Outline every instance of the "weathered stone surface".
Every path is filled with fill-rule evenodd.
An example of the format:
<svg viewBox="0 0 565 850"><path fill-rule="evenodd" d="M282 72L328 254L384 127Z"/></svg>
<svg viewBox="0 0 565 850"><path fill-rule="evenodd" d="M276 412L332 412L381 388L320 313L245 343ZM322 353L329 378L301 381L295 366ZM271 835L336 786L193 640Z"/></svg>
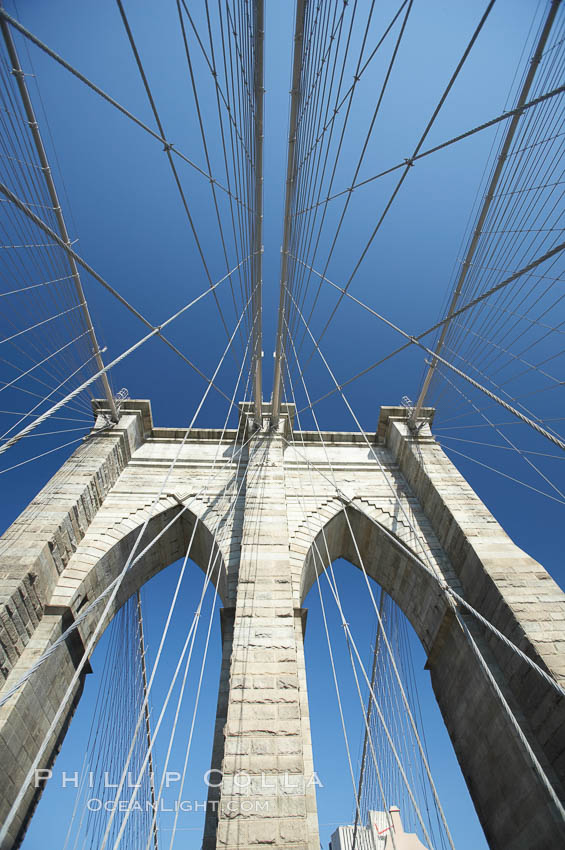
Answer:
<svg viewBox="0 0 565 850"><path fill-rule="evenodd" d="M490 845L501 850L542 850L565 845L565 825L545 785L548 780L561 800L565 795L565 701L525 662L467 613L456 612L441 585L457 591L543 668L565 683L565 596L540 565L515 546L435 442L427 424L412 435L403 408L384 408L370 447L362 434L332 433L301 433L294 448L278 433L262 430L238 457L235 432L198 429L186 439L165 490L159 497L163 480L185 433L179 429L153 428L149 402L129 401L118 426L85 442L0 540L0 673L9 689L83 608L120 573L145 522L147 526L138 551L163 532L127 573L109 617L148 578L183 555L194 532L191 556L203 570L215 563L213 578L224 606L221 612L223 649L212 767L223 772L224 786L210 790L209 800L218 804L217 814L208 808L203 850L243 850L262 846L288 850L318 850L318 835L304 654L305 598L321 568L342 556L380 583L409 617L426 651L433 687ZM6 817L96 625L96 615L88 617L74 636L0 711L0 821ZM16 846L40 792L28 788L3 850ZM52 762L82 689L81 679L39 766ZM416 565L403 546L418 554L429 570ZM239 493L234 505L224 489Z"/></svg>

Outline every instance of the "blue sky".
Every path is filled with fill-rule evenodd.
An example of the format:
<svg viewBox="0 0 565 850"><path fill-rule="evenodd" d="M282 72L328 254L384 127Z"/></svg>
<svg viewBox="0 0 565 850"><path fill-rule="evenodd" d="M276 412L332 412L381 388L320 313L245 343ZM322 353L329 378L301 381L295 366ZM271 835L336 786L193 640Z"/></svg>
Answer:
<svg viewBox="0 0 565 850"><path fill-rule="evenodd" d="M47 57L18 41L24 66L36 73L60 169L54 169L62 194L76 250L155 324L208 286L162 147ZM431 325L442 313L497 131L493 128L430 157L412 169L350 291L413 334ZM359 178L365 178L409 156L484 10L485 2L417 2L411 11L400 53ZM38 36L150 126L155 126L114 2L36 2L5 5ZM266 55L263 314L265 399L270 395L278 294L294 3L266 0ZM516 68L546 5L522 1L499 0L427 140L429 147L499 114L511 104L516 88ZM199 164L204 164L174 2L166 1L157 10L145 3L126 6L168 138ZM306 646L315 763L325 786L317 795L323 846L337 823L350 821L353 807L335 701L328 695L328 664L319 603L312 590ZM563 506L460 456L450 455L510 535L563 585L564 578L559 540ZM113 388L127 387L132 398L151 398L155 424L180 426L189 422L205 384L159 341L151 341L112 372ZM431 691L421 648L413 637L414 660L434 769L458 849L486 847ZM402 340L351 303L344 302L322 346L341 381L397 346ZM348 387L347 396L368 433L375 430L380 404L398 404L403 395L416 398L423 369L423 353L412 348ZM397 179L392 174L356 192L327 275L343 286ZM171 327L170 338L210 375L226 341L214 306L208 298ZM347 187L390 55L390 45L371 67L354 103L334 186ZM85 274L83 282L97 331L112 358L144 333L141 325ZM1 519L5 528L58 467L72 446L5 475ZM180 172L214 281L224 273L208 183L187 167ZM219 662L219 627L216 621L193 757L194 795L209 760ZM46 829L57 841L72 802L54 784L45 795L23 846L28 850L43 844ZM106 636L96 651L85 694L56 768L72 770L88 727ZM169 568L144 589L150 645L156 643L178 568ZM461 451L537 487L540 477L503 453L461 443ZM220 162L220 149L207 70L195 58L212 161ZM317 407L321 428L354 431L356 427L343 403L335 394ZM356 612L364 596L361 574L342 563L337 572L344 604ZM437 427L468 424L456 397L447 393L438 409ZM225 419L226 401L212 392L196 424L215 427ZM320 361L313 358L306 377L314 398L333 386ZM369 658L375 618L367 600L355 628ZM61 434L17 446L8 454L14 463L30 457L29 443L39 452L63 443ZM187 815L186 833L175 846L199 847L201 814ZM311 326L319 333L335 301L335 293L324 289ZM507 430L531 450L547 451L547 444L521 424ZM360 717L350 681L347 704L355 753L361 738ZM341 207L337 200L329 211L317 268L321 269ZM237 365L228 358L217 381L228 394L236 381ZM563 411L553 393L542 397L536 414L558 417ZM184 588L188 610L203 581L196 568ZM391 17L396 5L381 3L372 35ZM558 461L542 460L557 482L565 480ZM232 326L235 315L224 287L219 298ZM496 421L508 421L513 417L490 406ZM203 26L202 4L195 3L194 18ZM342 639L334 611L335 643ZM172 645L165 670L169 673L175 649ZM41 122L44 116L32 86ZM86 404L80 418L88 425ZM306 413L303 426L314 427Z"/></svg>

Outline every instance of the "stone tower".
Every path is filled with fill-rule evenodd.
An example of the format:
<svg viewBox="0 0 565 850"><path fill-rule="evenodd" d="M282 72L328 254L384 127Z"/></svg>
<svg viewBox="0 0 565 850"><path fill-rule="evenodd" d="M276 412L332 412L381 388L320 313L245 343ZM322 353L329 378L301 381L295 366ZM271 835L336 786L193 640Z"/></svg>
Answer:
<svg viewBox="0 0 565 850"><path fill-rule="evenodd" d="M293 432L293 406L285 407L276 433L266 426L251 437L248 406L241 404L238 430L194 429L186 439L165 490L160 494L164 476L184 437L184 430L154 427L149 402L129 400L114 428L102 430L101 415L92 433L5 533L0 550L0 659L4 694L122 570L140 529L147 523L139 553L120 586L112 613L151 576L184 555L193 531L192 559L204 570L212 557L219 564L214 576L222 602L223 655L211 768L223 782L211 790L204 840L205 850L240 850L262 845L288 850L318 850L319 844L303 645L306 614L302 602L317 576L333 559L342 556L377 580L410 619L426 651L433 688L490 846L503 850L529 850L565 846L565 700L542 676L463 608L457 609L445 588L453 589L556 680L565 683L565 596L543 568L510 540L432 437L433 410L422 410L422 427L413 434L404 408L384 407L369 444L361 433ZM93 612L0 710L1 822L5 822L97 623ZM19 845L41 789L26 788L1 850L11 850ZM54 759L81 694L81 678L38 766L47 768ZM220 494L235 486L237 502L228 517ZM432 570L423 569L412 555L422 550ZM247 783L237 781L240 771L251 777Z"/></svg>

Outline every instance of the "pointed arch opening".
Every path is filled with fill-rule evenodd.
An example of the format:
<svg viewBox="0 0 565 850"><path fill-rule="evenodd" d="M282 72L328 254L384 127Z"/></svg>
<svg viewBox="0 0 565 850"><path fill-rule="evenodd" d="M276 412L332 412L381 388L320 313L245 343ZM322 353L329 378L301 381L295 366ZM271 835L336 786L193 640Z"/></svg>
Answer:
<svg viewBox="0 0 565 850"><path fill-rule="evenodd" d="M551 821L552 799L547 793L547 782L554 779L553 769L515 699L489 643L489 635L472 616L463 611L455 612L439 582L410 556L410 547L403 537L363 510L350 504L337 511L331 518L313 515L310 522L311 534L299 577L297 595L302 606L317 579L324 583L331 565L341 558L359 568L364 575L358 580L364 595L369 596L367 584L377 583L392 599L408 619L424 651L434 695L489 846L497 846L501 834L506 835L507 846L532 847ZM453 585L453 573L444 552L429 548L436 566L443 567L443 578ZM532 783L532 753L537 763L538 784ZM422 538L434 547L434 538L423 533Z"/></svg>
<svg viewBox="0 0 565 850"><path fill-rule="evenodd" d="M135 546L135 551L130 567L121 582L105 627L130 596L162 570L184 558L188 551L190 558L217 588L218 597L224 605L228 594L227 568L229 550L219 545L206 518L179 504L157 512L149 521L138 543L138 538L144 522L140 520L134 528L125 524L121 535L100 552L90 569L76 589L73 603L77 614L99 597L119 575ZM83 643L86 644L100 614L95 609L80 628ZM67 570L72 573L75 562L81 558L81 547L88 551L89 541L85 539L69 563ZM65 581L64 572L61 578Z"/></svg>
<svg viewBox="0 0 565 850"><path fill-rule="evenodd" d="M136 593L155 578L158 586L168 594L169 603L161 607L161 618L150 638L152 644L147 656L149 677L177 578L167 582L159 581L159 573L176 564L180 567L188 551L187 570L193 563L202 574L201 580L192 581L193 599L180 595L176 613L180 626L171 625L170 633L174 638L174 652L178 656L198 604L200 591L208 589L202 615L214 628L208 632L208 640L213 646L213 665L208 664L207 674L216 682L221 654L218 617L214 610L225 601L227 590L226 566L230 549L218 543L207 519L177 504L158 511L149 520L136 547L136 543L145 523L141 516L135 524L130 520L124 521L110 534L103 535L89 531L63 571L34 636L21 655L15 672L28 670L42 653L49 648L73 620L90 611L71 635L22 686L5 708L16 718L23 718L22 741L31 733L31 724L25 719L34 716L33 730L35 748L45 734L99 621L109 597L103 595L118 578L135 548L131 565L121 581L111 608L106 615L89 657L96 659L100 642L118 615L128 613ZM80 703L86 684L92 697L96 690L86 673L91 672L90 660L80 676L62 719L49 741L39 780L29 787L24 803L25 815L18 828L18 842L22 841L47 783L47 771L53 771L53 778L69 775L82 768L75 761L61 770L55 762ZM126 700L130 661L125 658L122 669L113 670L113 687L123 691L122 697ZM168 685L167 676L155 679L157 714ZM164 666L171 676L178 659L163 656ZM57 604L65 590L69 592L67 609ZM48 698L42 700L41 683L48 683ZM131 790L129 778L124 797L128 797ZM190 651L190 644L183 650L185 661ZM206 761L208 761L210 740L206 741ZM101 597L101 601L89 611L90 604ZM23 782L25 765L18 766ZM178 634L185 627L179 647ZM182 677L180 672L177 676L177 690ZM55 791L65 794L65 786ZM143 727L138 735L145 735Z"/></svg>

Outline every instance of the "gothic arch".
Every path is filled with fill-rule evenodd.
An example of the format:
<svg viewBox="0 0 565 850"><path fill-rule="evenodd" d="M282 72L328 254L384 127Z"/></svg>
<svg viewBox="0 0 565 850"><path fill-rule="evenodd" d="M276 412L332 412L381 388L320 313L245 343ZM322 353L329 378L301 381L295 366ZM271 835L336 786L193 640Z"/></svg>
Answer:
<svg viewBox="0 0 565 850"><path fill-rule="evenodd" d="M220 598L224 603L227 592L226 564L229 547L224 551L216 544L208 522L210 512L203 503L190 505L196 510L184 509L181 501L168 496L155 507L150 517L150 505L138 506L128 515L121 517L112 527L104 523L104 516L92 525L62 571L49 602L29 641L7 679L6 688L11 687L57 639L83 609L97 599L120 574L147 518L148 523L136 551L141 555L127 572L101 630L98 639L127 599L156 574L184 556L192 536L191 558L204 573L212 563L211 580L217 587ZM13 766L15 781L23 781L28 768L26 763L52 722L59 701L71 682L105 604L104 599L60 647L42 666L41 680L51 682L51 690L46 694L36 675L24 683L13 699L2 708L4 727L12 728L21 746L22 760ZM88 663L82 672L67 710L51 738L41 765L42 769L51 767L61 747L67 730L82 695L85 675L90 669ZM18 822L14 846L21 841L43 790L43 783L28 789L23 806L26 815ZM143 553L153 538L158 538L157 543Z"/></svg>
<svg viewBox="0 0 565 850"><path fill-rule="evenodd" d="M169 497L161 500L152 512L150 505L139 506L129 514L119 519L111 529L100 527L100 523L94 523L63 571L51 599L51 606L67 605L76 615L104 592L110 583L118 577L135 545L146 520L148 524L137 547L132 563L122 582L110 615L110 620L132 594L161 570L184 557L192 538L190 557L205 574L210 567L210 579L217 588L220 599L225 605L227 594L226 567L229 549L217 545L209 525L209 512L204 504L187 500L191 508L185 507L180 500ZM82 641L86 644L99 615L97 611L80 626ZM148 548L153 540L158 541Z"/></svg>
<svg viewBox="0 0 565 850"><path fill-rule="evenodd" d="M310 544L306 546L300 573L299 598L301 606L315 581L338 557L367 572L395 601L412 624L425 650L433 689L466 782L489 843L495 844L504 830L512 837L520 826L522 847L550 850L554 845L555 829L565 830L557 825L552 803L542 788L527 782L533 768L529 754L461 623L467 628L542 768L554 788L560 788L559 763L552 759L551 746L544 746L539 726L513 686L518 667L523 677L529 675L528 668L512 653L494 654L491 638L471 615L461 611L457 620L452 603L437 581L404 552L401 547L411 548L402 529L391 530L387 518L365 504L362 511L350 504L335 511L331 517L309 514ZM460 583L445 554L435 550L435 563L441 565L441 577L461 593ZM426 541L431 551L439 545L433 534ZM345 514L346 509L357 546L353 540ZM523 792L521 779L526 779L527 796ZM497 840L491 829L496 822ZM507 846L515 846L510 838Z"/></svg>
<svg viewBox="0 0 565 850"><path fill-rule="evenodd" d="M300 604L302 605L317 576L338 558L343 558L360 569L364 567L368 575L380 584L407 616L428 654L431 650L439 627L449 607L445 596L438 583L428 572L417 566L403 551L403 546L417 554L411 546L413 535L408 525L394 520L391 514L371 507L366 503L361 511L352 505L345 508L342 503L339 510L319 528L307 551L300 577ZM460 590L459 584L446 559L438 556L437 540L426 540L426 549L423 557L428 557L437 574ZM354 543L347 520L350 524L355 538Z"/></svg>

